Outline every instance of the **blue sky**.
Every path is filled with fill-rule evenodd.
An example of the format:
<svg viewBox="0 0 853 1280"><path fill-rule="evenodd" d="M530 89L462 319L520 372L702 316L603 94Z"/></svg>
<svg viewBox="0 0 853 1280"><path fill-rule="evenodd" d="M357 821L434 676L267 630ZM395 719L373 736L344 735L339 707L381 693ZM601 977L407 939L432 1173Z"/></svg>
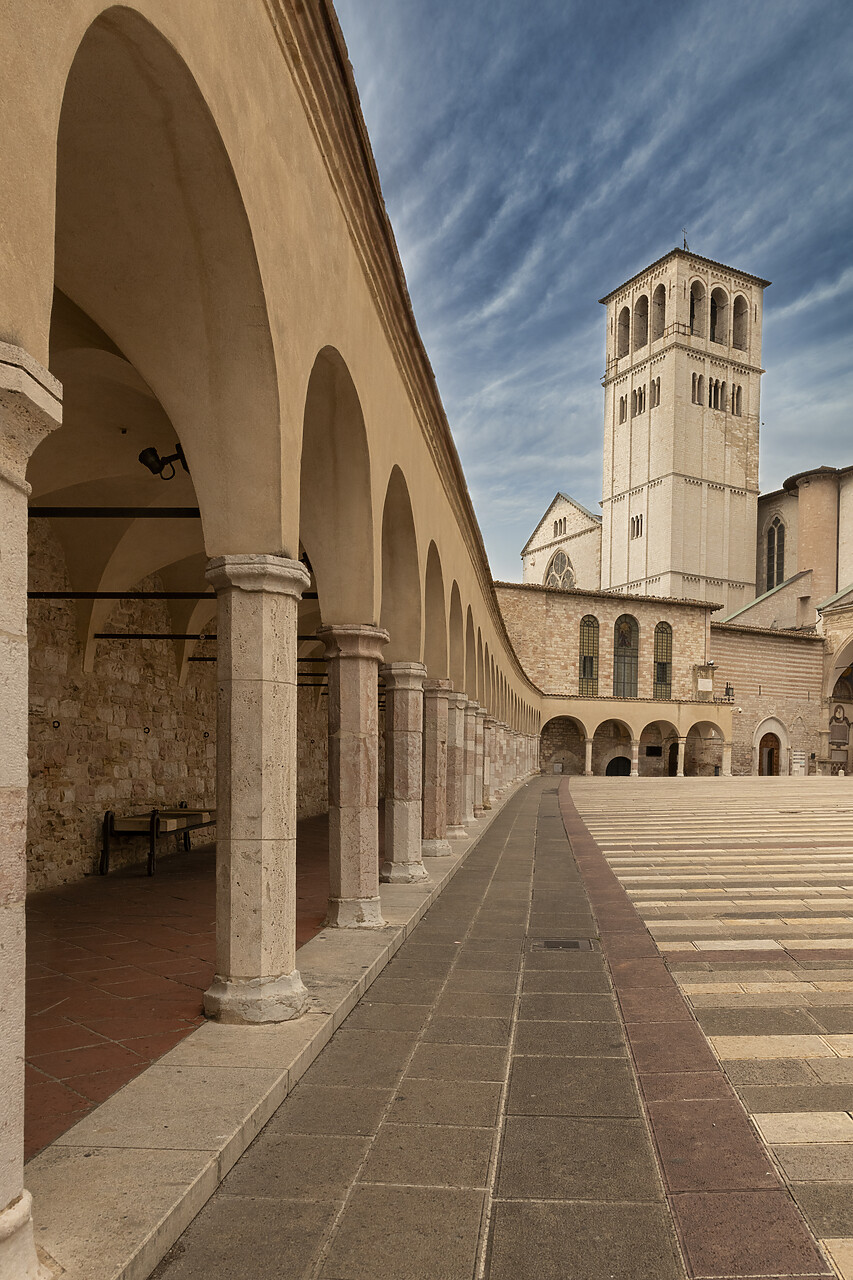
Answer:
<svg viewBox="0 0 853 1280"><path fill-rule="evenodd" d="M765 295L761 455L761 490L777 488L788 475L816 465L853 465L853 5L841 0L507 0L336 0L416 315L441 391L496 578L520 578L519 550L558 488L597 512L600 495L605 311L596 300L679 243L684 226L692 251L774 281Z"/></svg>

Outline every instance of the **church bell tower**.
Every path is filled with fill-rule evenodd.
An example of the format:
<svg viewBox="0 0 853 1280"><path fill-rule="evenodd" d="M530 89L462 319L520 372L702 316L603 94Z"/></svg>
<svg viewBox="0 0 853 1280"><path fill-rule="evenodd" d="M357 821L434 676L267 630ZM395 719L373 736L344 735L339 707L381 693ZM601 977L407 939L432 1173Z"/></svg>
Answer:
<svg viewBox="0 0 853 1280"><path fill-rule="evenodd" d="M607 317L601 567L601 589L720 602L727 614L754 599L763 292L770 282L677 248L603 298Z"/></svg>

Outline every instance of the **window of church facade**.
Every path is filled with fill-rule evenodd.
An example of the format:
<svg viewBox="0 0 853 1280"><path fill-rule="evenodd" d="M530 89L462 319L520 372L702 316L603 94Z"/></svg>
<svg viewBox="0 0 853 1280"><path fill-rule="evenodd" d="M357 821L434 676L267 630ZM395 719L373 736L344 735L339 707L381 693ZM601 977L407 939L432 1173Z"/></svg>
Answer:
<svg viewBox="0 0 853 1280"><path fill-rule="evenodd" d="M655 340L663 337L666 325L666 286L661 282L654 291L652 305L652 339Z"/></svg>
<svg viewBox="0 0 853 1280"><path fill-rule="evenodd" d="M704 403L704 391L705 381L704 376L694 372L692 376L692 402L700 405Z"/></svg>
<svg viewBox="0 0 853 1280"><path fill-rule="evenodd" d="M621 309L619 314L617 326L617 357L622 357L628 355L630 347L630 309L626 306Z"/></svg>
<svg viewBox="0 0 853 1280"><path fill-rule="evenodd" d="M643 524L644 518L642 514L630 517L630 539L641 537L643 534Z"/></svg>
<svg viewBox="0 0 853 1280"><path fill-rule="evenodd" d="M746 350L748 346L748 331L749 321L747 300L741 295L737 295L734 301L733 310L733 323L732 344L736 349Z"/></svg>
<svg viewBox="0 0 853 1280"><path fill-rule="evenodd" d="M582 618L580 626L579 673L579 696L598 697L599 624L597 618L591 615L587 615Z"/></svg>
<svg viewBox="0 0 853 1280"><path fill-rule="evenodd" d="M650 408L657 407L660 403L660 376L651 380L649 388L650 396Z"/></svg>
<svg viewBox="0 0 853 1280"><path fill-rule="evenodd" d="M672 691L672 628L667 622L659 622L655 628L654 641L654 675L653 698L670 700Z"/></svg>
<svg viewBox="0 0 853 1280"><path fill-rule="evenodd" d="M785 526L777 515L768 529L767 536L766 569L766 590L770 590L784 582L785 578L784 570L785 550Z"/></svg>
<svg viewBox="0 0 853 1280"><path fill-rule="evenodd" d="M645 346L648 340L649 301L647 295L642 295L636 302L634 308L633 330L634 336L633 346L635 350Z"/></svg>
<svg viewBox="0 0 853 1280"><path fill-rule="evenodd" d="M558 550L552 557L547 568L544 579L544 585L561 589L568 589L574 586L574 575L570 560L564 551Z"/></svg>
<svg viewBox="0 0 853 1280"><path fill-rule="evenodd" d="M620 615L614 626L614 659L613 692L614 697L637 698L638 678L639 629L637 621L632 615Z"/></svg>
<svg viewBox="0 0 853 1280"><path fill-rule="evenodd" d="M627 406L628 402L627 395L619 397L619 422L624 423L627 418Z"/></svg>
<svg viewBox="0 0 853 1280"><path fill-rule="evenodd" d="M705 332L705 289L701 281L695 280L691 286L690 295L690 331L692 335L702 337Z"/></svg>
<svg viewBox="0 0 853 1280"><path fill-rule="evenodd" d="M712 291L710 306L710 338L712 342L724 344L728 342L728 297L722 288L717 287Z"/></svg>

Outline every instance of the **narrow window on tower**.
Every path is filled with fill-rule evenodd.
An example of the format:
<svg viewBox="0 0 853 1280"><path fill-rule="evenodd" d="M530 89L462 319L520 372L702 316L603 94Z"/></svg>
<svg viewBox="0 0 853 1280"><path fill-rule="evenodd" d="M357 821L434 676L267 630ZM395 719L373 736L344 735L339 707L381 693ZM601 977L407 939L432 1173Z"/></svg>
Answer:
<svg viewBox="0 0 853 1280"><path fill-rule="evenodd" d="M692 375L692 402L695 403L697 402L697 380L698 382L697 374L694 372Z"/></svg>

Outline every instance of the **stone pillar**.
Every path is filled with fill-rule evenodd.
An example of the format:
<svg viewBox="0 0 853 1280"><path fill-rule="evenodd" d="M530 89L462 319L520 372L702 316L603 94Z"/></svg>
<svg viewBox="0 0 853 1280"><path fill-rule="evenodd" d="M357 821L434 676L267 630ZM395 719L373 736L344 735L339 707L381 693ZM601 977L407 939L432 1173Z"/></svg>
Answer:
<svg viewBox="0 0 853 1280"><path fill-rule="evenodd" d="M448 744L449 732L449 700L452 695L452 683L447 680L427 680L424 685L423 793L423 832L422 857L448 856L451 850L447 835Z"/></svg>
<svg viewBox="0 0 853 1280"><path fill-rule="evenodd" d="M593 748L594 738L587 737L584 741L585 753L585 761L584 772L585 776L593 776Z"/></svg>
<svg viewBox="0 0 853 1280"><path fill-rule="evenodd" d="M722 752L722 765L721 772L722 776L728 777L732 776L731 759L732 746L731 742L724 742Z"/></svg>
<svg viewBox="0 0 853 1280"><path fill-rule="evenodd" d="M33 1238L30 1194L23 1186L26 837L28 770L28 647L27 634L28 530L26 469L33 450L61 421L61 385L22 349L0 342L0 725L0 971L0 1231L0 1276L5 1280L35 1280L47 1274L38 1263Z"/></svg>
<svg viewBox="0 0 853 1280"><path fill-rule="evenodd" d="M447 838L461 838L468 835L464 822L465 782L465 710L468 700L463 694L451 693L448 698L447 794Z"/></svg>
<svg viewBox="0 0 853 1280"><path fill-rule="evenodd" d="M379 667L385 683L385 771L384 858L380 871L380 880L389 883L410 883L428 878L422 862L422 821L423 685L427 669L420 663L395 662Z"/></svg>
<svg viewBox="0 0 853 1280"><path fill-rule="evenodd" d="M677 769L677 777L684 777L685 752L686 737L678 737Z"/></svg>
<svg viewBox="0 0 853 1280"><path fill-rule="evenodd" d="M474 802L476 757L476 726L478 705L474 700L469 700L466 705L464 715L464 785L463 820L467 825L475 820Z"/></svg>
<svg viewBox="0 0 853 1280"><path fill-rule="evenodd" d="M217 896L216 967L214 980L204 997L205 1014L227 1023L263 1023L284 1021L302 1013L308 996L296 967L296 665L298 600L311 578L301 563L275 555L227 555L210 560L205 574L217 592L218 634L217 775Z"/></svg>
<svg viewBox="0 0 853 1280"><path fill-rule="evenodd" d="M474 778L474 813L477 818L484 812L484 771L485 749L485 729L486 711L481 705L477 710L475 720L475 755Z"/></svg>
<svg viewBox="0 0 853 1280"><path fill-rule="evenodd" d="M635 777L639 776L639 770L638 766L639 760L639 739L632 739L631 744L631 776Z"/></svg>
<svg viewBox="0 0 853 1280"><path fill-rule="evenodd" d="M329 851L330 897L327 922L330 926L350 928L383 928L379 892L378 811L378 667L389 633L374 626L353 624L321 627L316 637L324 643L329 665Z"/></svg>
<svg viewBox="0 0 853 1280"><path fill-rule="evenodd" d="M492 783L492 757L494 746L494 738L495 722L493 717L487 716L484 723L484 752L483 775L483 803L484 809L491 809Z"/></svg>

